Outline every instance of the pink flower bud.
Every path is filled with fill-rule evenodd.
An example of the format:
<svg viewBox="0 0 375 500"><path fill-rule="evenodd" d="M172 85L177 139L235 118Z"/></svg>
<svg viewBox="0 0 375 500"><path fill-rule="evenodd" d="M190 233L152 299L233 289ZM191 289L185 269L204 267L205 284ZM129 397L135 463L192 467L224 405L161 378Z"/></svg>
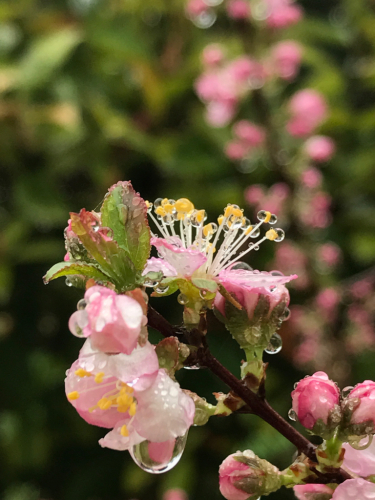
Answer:
<svg viewBox="0 0 375 500"><path fill-rule="evenodd" d="M319 163L325 162L331 159L335 152L336 147L334 141L330 137L322 136L313 136L307 140L304 147L307 155L313 160Z"/></svg>
<svg viewBox="0 0 375 500"><path fill-rule="evenodd" d="M333 490L326 485L320 484L308 484L304 485L298 485L293 488L295 495L298 500L329 500L332 496Z"/></svg>
<svg viewBox="0 0 375 500"><path fill-rule="evenodd" d="M331 500L372 500L375 496L375 484L359 478L347 480L340 484L334 492Z"/></svg>
<svg viewBox="0 0 375 500"><path fill-rule="evenodd" d="M248 1L244 0L230 0L230 1L227 5L227 10L228 16L234 19L245 19L249 18L250 14L250 6Z"/></svg>
<svg viewBox="0 0 375 500"><path fill-rule="evenodd" d="M306 89L298 92L293 96L289 104L289 109L292 117L287 125L287 129L290 134L294 136L301 137L308 135L314 131L316 127L320 125L326 118L328 113L327 105L323 96L318 92L312 89Z"/></svg>
<svg viewBox="0 0 375 500"><path fill-rule="evenodd" d="M228 500L246 500L252 498L256 498L264 493L266 495L271 492L279 489L281 483L278 469L268 462L259 458L250 449L243 452L238 452L229 456L224 460L219 469L219 474L220 490L223 496Z"/></svg>
<svg viewBox="0 0 375 500"><path fill-rule="evenodd" d="M242 140L250 146L258 146L264 143L265 139L265 132L263 128L256 125L246 120L242 120L234 124L233 129L234 134L240 139Z"/></svg>
<svg viewBox="0 0 375 500"><path fill-rule="evenodd" d="M302 57L302 49L301 45L293 41L284 41L279 43L273 48L272 55L274 70L280 78L290 81L294 79L298 72Z"/></svg>
<svg viewBox="0 0 375 500"><path fill-rule="evenodd" d="M305 378L300 381L292 393L293 408L301 424L306 428L312 430L320 419L324 424L328 424L328 419L332 411L339 402L339 390L335 383L329 379L327 374L323 372L317 372L313 375Z"/></svg>
<svg viewBox="0 0 375 500"><path fill-rule="evenodd" d="M222 62L224 58L224 54L222 48L219 44L211 44L207 46L206 46L202 54L202 61L205 66L212 67L218 66Z"/></svg>
<svg viewBox="0 0 375 500"><path fill-rule="evenodd" d="M113 353L123 353L130 354L137 345L142 326L146 324L147 320L143 313L142 307L137 301L130 297L125 295L119 295L105 287L99 286L93 286L86 291L85 296L85 300L87 304L85 309L76 311L71 317L69 321L69 328L72 333L80 336L91 337L91 342L92 346L104 352Z"/></svg>
<svg viewBox="0 0 375 500"><path fill-rule="evenodd" d="M349 394L347 399L359 398L360 403L358 406L353 412L351 419L351 424L361 424L370 421L375 425L375 382L369 380L365 381L355 386L355 387Z"/></svg>

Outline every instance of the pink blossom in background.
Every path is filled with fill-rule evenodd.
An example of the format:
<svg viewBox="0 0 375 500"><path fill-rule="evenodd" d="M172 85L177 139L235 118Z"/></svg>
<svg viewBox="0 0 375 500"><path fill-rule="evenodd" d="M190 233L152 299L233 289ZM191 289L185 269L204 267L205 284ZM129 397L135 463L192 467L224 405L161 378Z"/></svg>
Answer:
<svg viewBox="0 0 375 500"><path fill-rule="evenodd" d="M202 61L205 66L210 67L214 67L219 65L224 61L224 56L223 47L219 44L212 44L205 47L202 54Z"/></svg>
<svg viewBox="0 0 375 500"><path fill-rule="evenodd" d="M227 157L231 160L237 161L242 159L246 157L250 151L250 150L249 146L242 142L237 140L238 141L231 141L226 144L225 149L225 153Z"/></svg>
<svg viewBox="0 0 375 500"><path fill-rule="evenodd" d="M302 366L311 363L317 356L319 352L320 340L318 336L314 337L310 335L309 337L305 337L302 341L299 346L294 349L293 357L294 361L297 366ZM291 308L291 316L292 318L294 313Z"/></svg>
<svg viewBox="0 0 375 500"><path fill-rule="evenodd" d="M293 2L293 0L263 0L265 6L267 10L267 16L265 21L268 27L275 29L281 29L286 28L291 25L298 23L303 17L303 12L301 7Z"/></svg>
<svg viewBox="0 0 375 500"><path fill-rule="evenodd" d="M349 327L349 333L346 339L346 344L349 352L357 353L367 348L373 348L375 345L375 333L372 318L368 311L364 307L362 304L354 304L349 305L348 312L348 318L351 323Z"/></svg>
<svg viewBox="0 0 375 500"><path fill-rule="evenodd" d="M337 308L339 303L341 299L340 295L336 289L332 288L327 288L320 291L316 297L315 301L317 306L320 313L324 315L324 320L331 322L336 318Z"/></svg>
<svg viewBox="0 0 375 500"><path fill-rule="evenodd" d="M273 47L271 57L274 73L281 78L288 81L292 81L298 73L302 57L302 47L299 43L289 40L280 42Z"/></svg>
<svg viewBox="0 0 375 500"><path fill-rule="evenodd" d="M285 274L290 274L295 271L299 279L292 282L293 287L300 290L305 288L310 284L310 280L307 269L308 259L305 253L300 248L287 241L283 241L276 249L274 262L272 263L272 267L279 270Z"/></svg>
<svg viewBox="0 0 375 500"><path fill-rule="evenodd" d="M208 104L205 117L207 122L213 127L222 127L228 124L233 118L236 112L236 108L234 104L230 102L225 102L213 101Z"/></svg>
<svg viewBox="0 0 375 500"><path fill-rule="evenodd" d="M320 187L323 177L321 173L317 168L313 167L309 167L309 168L302 172L301 177L302 184L306 187L310 189L314 189Z"/></svg>
<svg viewBox="0 0 375 500"><path fill-rule="evenodd" d="M220 491L227 500L246 500L249 498L250 494L240 489L235 486L236 481L242 480L248 476L252 477L252 471L249 466L235 459L236 454L232 454L225 459L220 466L219 471L219 479Z"/></svg>
<svg viewBox="0 0 375 500"><path fill-rule="evenodd" d="M320 484L307 484L305 485L298 485L293 488L295 495L298 500L312 500L316 497L322 500L329 500L333 494L333 490L326 485Z"/></svg>
<svg viewBox="0 0 375 500"><path fill-rule="evenodd" d="M286 183L277 183L269 188L267 192L265 187L261 185L257 185L249 186L245 191L245 200L251 205L255 205L256 210L264 209L276 214L279 215L284 211L284 205L287 200L290 193L290 189Z"/></svg>
<svg viewBox="0 0 375 500"><path fill-rule="evenodd" d="M351 472L365 478L371 475L375 475L375 440L373 440L369 447L365 449L361 450L357 450L351 447L348 443L344 443L343 447L345 451L343 466ZM368 438L366 436L359 445L363 445L368 442Z"/></svg>
<svg viewBox="0 0 375 500"><path fill-rule="evenodd" d="M332 498L332 500L369 500L375 497L375 484L360 478L353 479L347 480L340 484L334 492Z"/></svg>
<svg viewBox="0 0 375 500"><path fill-rule="evenodd" d="M302 198L301 200L305 206L301 210L299 216L301 221L304 225L309 226L315 228L323 228L327 227L331 224L332 220L332 216L330 212L331 197L327 193L320 191L315 193L312 198Z"/></svg>
<svg viewBox="0 0 375 500"><path fill-rule="evenodd" d="M324 96L315 90L313 89L305 89L296 93L289 102L289 111L291 115L291 118L286 127L288 132L293 136L300 137L304 137L310 134L327 118L328 112L328 108Z"/></svg>
<svg viewBox="0 0 375 500"><path fill-rule="evenodd" d="M203 13L207 11L209 7L208 6L203 0L189 0L186 5L185 10L186 8L186 13L191 17L196 17Z"/></svg>
<svg viewBox="0 0 375 500"><path fill-rule="evenodd" d="M313 160L319 163L325 162L331 159L335 153L336 148L335 143L330 137L322 136L313 136L307 140L304 146L304 149L307 155Z"/></svg>
<svg viewBox="0 0 375 500"><path fill-rule="evenodd" d="M319 246L317 250L317 258L325 264L330 267L334 267L340 262L342 255L341 250L338 245L329 242Z"/></svg>
<svg viewBox="0 0 375 500"><path fill-rule="evenodd" d="M107 288L102 286L93 286L86 291L84 298L87 304L85 309L76 311L71 317L69 321L69 328L72 333L79 336L90 337L93 346L105 352L114 353L122 352L129 355L137 345L138 339L141 332L141 328L146 325L147 319L143 312L141 305L134 299L126 295L119 295Z"/></svg>
<svg viewBox="0 0 375 500"><path fill-rule="evenodd" d="M371 421L375 424L375 381L367 380L362 383L356 385L354 389L349 393L348 398L360 398L360 404L354 411L351 418L351 423L355 424L359 424L364 422Z"/></svg>
<svg viewBox="0 0 375 500"><path fill-rule="evenodd" d="M350 290L354 297L357 298L363 298L370 294L372 292L373 286L373 280L368 278L366 278L356 282L351 286Z"/></svg>
<svg viewBox="0 0 375 500"><path fill-rule="evenodd" d="M226 5L228 16L234 19L248 19L250 15L250 5L248 0L230 0Z"/></svg>
<svg viewBox="0 0 375 500"><path fill-rule="evenodd" d="M245 189L245 199L248 204L252 204L258 206L259 206L265 195L265 190L263 186L254 184Z"/></svg>
<svg viewBox="0 0 375 500"><path fill-rule="evenodd" d="M163 500L188 500L187 494L182 490L177 488L175 488L167 491L163 496Z"/></svg>
<svg viewBox="0 0 375 500"><path fill-rule="evenodd" d="M312 430L318 420L322 420L327 425L329 414L339 402L340 393L338 388L334 382L330 380L327 374L323 372L317 372L313 375L305 378L300 381L292 393L293 408L301 424L308 429Z"/></svg>
<svg viewBox="0 0 375 500"><path fill-rule="evenodd" d="M266 134L264 128L256 125L247 120L243 120L236 122L233 126L233 132L235 136L239 139L243 141L250 146L258 146L263 144L265 140Z"/></svg>

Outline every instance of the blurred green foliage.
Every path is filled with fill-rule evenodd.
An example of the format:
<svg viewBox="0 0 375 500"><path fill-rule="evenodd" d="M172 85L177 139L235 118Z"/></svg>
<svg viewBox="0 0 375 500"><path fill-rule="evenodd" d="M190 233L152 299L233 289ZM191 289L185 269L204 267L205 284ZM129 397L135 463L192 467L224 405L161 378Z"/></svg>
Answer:
<svg viewBox="0 0 375 500"><path fill-rule="evenodd" d="M259 168L250 174L242 174L222 153L223 144L230 136L229 129L212 129L204 122L202 106L194 93L193 84L200 71L200 51L209 42L222 41L235 55L240 50L232 25L224 15L208 30L199 30L185 17L183 0L1 0L0 7L0 392L0 486L3 500L100 500L159 499L167 487L185 488L191 500L220 498L216 469L227 454L248 447L280 467L287 465L294 450L281 435L255 417L241 415L226 419L216 418L203 428L191 428L186 451L179 465L168 474L153 477L136 468L128 454L100 448L97 443L104 431L86 424L66 401L63 386L64 373L76 357L81 342L68 333L66 323L82 294L57 281L45 289L41 278L47 269L64 256L63 231L70 212L97 207L111 183L129 179L144 198L187 196L215 217L228 202L243 204L243 190L251 183L273 184L279 173ZM338 142L338 153L325 172L325 181L334 203L334 223L323 235L339 244L345 253L342 279L374 265L375 245L375 62L375 4L370 0L305 0L306 19L284 34L305 44L305 57L301 75L290 90L309 85L325 93L331 105L331 117L321 130ZM290 390L299 376L285 359L277 357L270 366L267 379L269 399L285 417L290 406ZM212 350L238 376L241 354L221 326L212 318ZM213 391L227 390L209 372L205 370L181 373L182 384L211 400ZM373 354L367 352L354 361L353 381L374 377ZM172 322L181 322L181 311L173 296L156 303ZM262 268L272 254L255 255L254 267ZM292 492L280 491L270 498L292 499ZM295 293L295 302L306 300Z"/></svg>

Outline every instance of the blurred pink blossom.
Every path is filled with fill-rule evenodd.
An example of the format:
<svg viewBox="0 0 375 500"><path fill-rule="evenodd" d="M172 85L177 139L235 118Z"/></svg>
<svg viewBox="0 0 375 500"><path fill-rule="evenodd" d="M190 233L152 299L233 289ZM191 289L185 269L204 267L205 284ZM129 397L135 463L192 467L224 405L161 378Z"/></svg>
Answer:
<svg viewBox="0 0 375 500"><path fill-rule="evenodd" d="M293 136L300 137L304 137L310 134L327 118L328 110L326 102L322 94L313 89L305 89L296 93L289 102L289 109L291 116L291 118L287 125L287 131Z"/></svg>
<svg viewBox="0 0 375 500"><path fill-rule="evenodd" d="M240 160L246 157L246 156L249 152L249 148L246 144L242 142L237 140L238 141L231 141L225 145L225 153L228 158L232 160Z"/></svg>
<svg viewBox="0 0 375 500"><path fill-rule="evenodd" d="M351 292L355 298L363 298L370 293L371 293L373 287L373 283L371 279L367 278L365 278L354 283L351 287Z"/></svg>
<svg viewBox="0 0 375 500"><path fill-rule="evenodd" d="M304 206L301 210L300 215L300 219L303 224L315 228L325 228L331 224L332 218L330 211L331 198L328 194L322 191L318 191L312 198L304 198L302 199Z"/></svg>
<svg viewBox="0 0 375 500"><path fill-rule="evenodd" d="M248 1L246 0L231 0L227 3L226 7L229 18L230 17L234 19L245 19L249 18L250 14L250 5Z"/></svg>
<svg viewBox="0 0 375 500"><path fill-rule="evenodd" d="M309 168L302 172L301 179L302 182L307 188L312 189L316 188L320 186L322 182L322 175L320 171L314 167L309 167Z"/></svg>
<svg viewBox="0 0 375 500"><path fill-rule="evenodd" d="M207 11L209 7L208 6L203 0L189 0L186 5L185 10L186 8L186 13L191 17L196 17L203 13Z"/></svg>
<svg viewBox="0 0 375 500"><path fill-rule="evenodd" d="M279 29L285 28L300 21L302 19L303 13L302 8L299 6L294 4L293 0L264 0L264 3L268 12L266 19L266 23L270 28Z"/></svg>
<svg viewBox="0 0 375 500"><path fill-rule="evenodd" d="M324 319L331 322L335 319L338 305L340 301L341 297L337 290L333 288L327 288L320 291L316 297L315 301L320 313L324 315Z"/></svg>
<svg viewBox="0 0 375 500"><path fill-rule="evenodd" d="M273 47L272 52L272 59L273 69L276 75L285 80L291 81L295 78L298 72L302 57L302 49L301 45L293 41L289 40L280 42Z"/></svg>
<svg viewBox="0 0 375 500"><path fill-rule="evenodd" d="M248 204L255 205L256 210L264 209L276 214L280 215L284 209L284 205L290 193L290 189L286 183L277 183L269 188L267 193L265 187L261 185L257 185L249 186L245 191L245 198Z"/></svg>
<svg viewBox="0 0 375 500"><path fill-rule="evenodd" d="M219 65L223 62L224 56L223 47L219 44L211 44L207 46L206 46L202 54L202 61L205 66L210 67L210 66L214 67Z"/></svg>
<svg viewBox="0 0 375 500"><path fill-rule="evenodd" d="M305 144L304 147L306 154L313 160L319 163L325 162L331 159L334 154L336 149L334 141L330 137L324 136L313 136L308 139Z"/></svg>
<svg viewBox="0 0 375 500"><path fill-rule="evenodd" d="M325 264L330 267L336 266L339 262L341 258L342 254L341 250L338 245L333 243L329 242L319 246L317 250L317 258Z"/></svg>
<svg viewBox="0 0 375 500"><path fill-rule="evenodd" d="M233 125L233 131L235 136L242 140L250 146L258 146L264 143L265 139L265 131L263 128L256 125L246 120L241 120Z"/></svg>
<svg viewBox="0 0 375 500"><path fill-rule="evenodd" d="M163 500L188 500L187 494L181 489L175 488L173 489L169 489L163 496Z"/></svg>
<svg viewBox="0 0 375 500"><path fill-rule="evenodd" d="M308 259L306 254L297 246L287 241L283 241L276 249L274 262L270 265L274 268L279 270L285 274L289 274L292 272L298 273L298 279L291 284L296 289L304 289L310 284L310 279L307 270Z"/></svg>

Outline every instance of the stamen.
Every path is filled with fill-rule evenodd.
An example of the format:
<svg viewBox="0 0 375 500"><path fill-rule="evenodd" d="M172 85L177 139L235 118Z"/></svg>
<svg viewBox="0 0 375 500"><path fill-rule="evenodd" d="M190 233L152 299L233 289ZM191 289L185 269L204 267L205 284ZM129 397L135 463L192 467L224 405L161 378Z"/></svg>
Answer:
<svg viewBox="0 0 375 500"><path fill-rule="evenodd" d="M76 375L82 378L85 377L90 377L92 374L88 372L82 368L80 368L75 371L75 375Z"/></svg>
<svg viewBox="0 0 375 500"><path fill-rule="evenodd" d="M125 425L123 425L120 432L123 437L127 437L129 436L129 432L127 426Z"/></svg>
<svg viewBox="0 0 375 500"><path fill-rule="evenodd" d="M100 372L95 375L95 382L99 384L103 382L103 379L105 375L104 372Z"/></svg>
<svg viewBox="0 0 375 500"><path fill-rule="evenodd" d="M69 400L76 400L78 399L80 395L79 395L78 391L74 391L67 394L68 401Z"/></svg>

